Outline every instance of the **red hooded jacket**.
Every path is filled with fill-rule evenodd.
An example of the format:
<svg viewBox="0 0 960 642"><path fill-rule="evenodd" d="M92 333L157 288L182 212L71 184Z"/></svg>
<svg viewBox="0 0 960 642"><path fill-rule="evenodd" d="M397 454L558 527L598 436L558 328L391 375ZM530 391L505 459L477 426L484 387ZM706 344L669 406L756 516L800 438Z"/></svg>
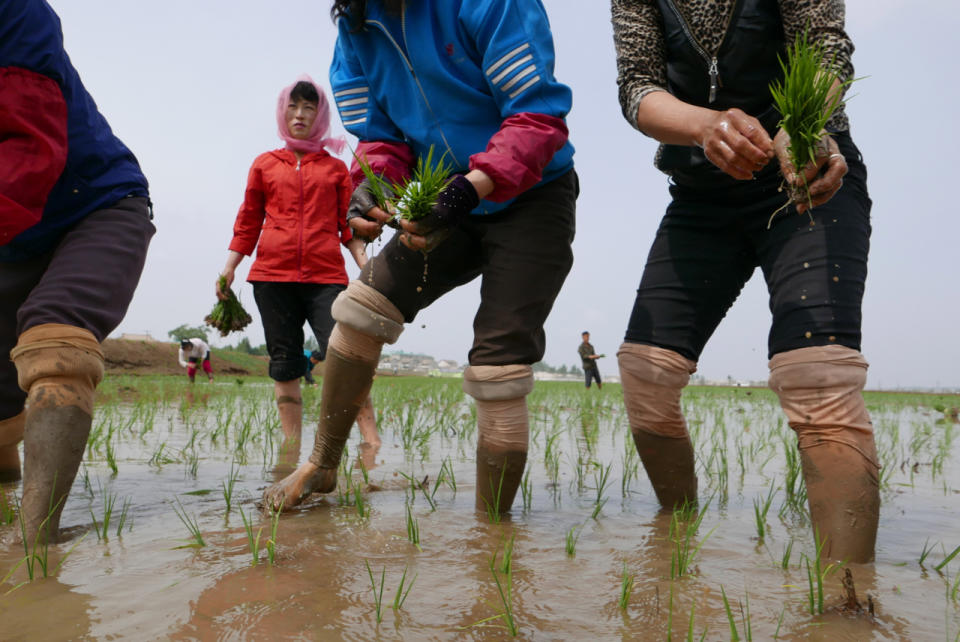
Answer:
<svg viewBox="0 0 960 642"><path fill-rule="evenodd" d="M265 153L256 158L250 170L243 204L238 212L229 249L250 256L256 246L257 255L247 277L247 281L258 281L348 284L348 279L340 246L353 238L345 217L353 187L346 164L324 152L306 153L299 162L292 151L281 149Z"/></svg>

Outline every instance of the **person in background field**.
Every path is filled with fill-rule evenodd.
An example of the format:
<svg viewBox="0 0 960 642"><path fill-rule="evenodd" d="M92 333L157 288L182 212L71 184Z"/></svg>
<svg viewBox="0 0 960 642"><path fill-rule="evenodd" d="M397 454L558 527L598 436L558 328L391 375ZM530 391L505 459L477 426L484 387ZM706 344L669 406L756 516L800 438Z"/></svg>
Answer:
<svg viewBox="0 0 960 642"><path fill-rule="evenodd" d="M336 487L336 471L350 428L370 388L383 343L395 343L405 324L445 293L480 276L482 283L463 389L476 400L478 425L476 507L502 513L511 507L525 467L529 434L526 398L534 384L531 364L541 361L545 346L544 323L572 263L575 209L578 186L564 118L571 107L571 91L553 77L554 49L547 16L540 0L337 0L331 9L340 29L331 70L331 86L345 128L359 138L357 153L377 173L397 182L433 147L455 171L426 219L399 222L402 228L337 299L332 311L336 321L326 359L320 424L310 459L264 494L267 506L294 506L312 491L329 492ZM357 235L375 240L391 216L376 205L355 162L350 223Z"/></svg>
<svg viewBox="0 0 960 642"><path fill-rule="evenodd" d="M246 279L253 285L255 300L261 315L270 362L268 374L272 377L285 445L282 452L298 453L302 427L302 401L300 383L309 359L304 355L304 322L309 324L318 343L320 360L324 357L333 322L330 309L336 296L346 288L348 279L340 247L344 245L360 268L367 263L364 242L354 238L345 218L353 186L346 165L327 151L341 152L345 141L329 137L329 106L326 97L307 75L296 82L280 91L276 115L279 136L286 146L257 156L249 172L244 201L237 215L225 267L221 274L231 286L239 262L256 249L257 255ZM374 420L360 426L365 442L380 445ZM224 299L218 281L217 296Z"/></svg>
<svg viewBox="0 0 960 642"><path fill-rule="evenodd" d="M578 352L582 361L582 365L585 377L585 384L586 388L590 388L592 380L596 381L598 390L602 388L602 383L596 360L602 356L596 354L594 348L589 342L590 336L590 332L584 331L582 334L582 341L578 349Z"/></svg>
<svg viewBox="0 0 960 642"><path fill-rule="evenodd" d="M313 369L321 360L318 352L304 349L304 355L307 360L303 377L304 377L305 383L313 387L318 386L313 375Z"/></svg>
<svg viewBox="0 0 960 642"><path fill-rule="evenodd" d="M6 0L0 4L0 354L10 356L0 360L0 482L16 481L21 475L18 444L23 439L23 486L20 511L28 543L57 540L61 513L81 461L91 426L95 388L104 375L103 339L116 328L125 315L141 274L154 229L146 180L133 154L114 134L87 91L63 47L63 34L58 16L44 0Z"/></svg>
<svg viewBox="0 0 960 642"><path fill-rule="evenodd" d="M697 497L694 452L679 400L704 346L756 267L762 268L770 296L772 324L768 339L770 387L775 391L797 437L813 526L829 558L863 562L873 559L879 512L878 461L871 422L862 395L868 365L861 352L861 311L871 227L866 171L842 106L828 122L816 163L794 169L787 158L788 136L780 127L768 86L783 75L778 59L801 32L823 46L837 92L842 81L852 78L852 44L844 29L844 1L768 0L612 0L620 102L629 124L662 143L655 163L670 176L672 200L658 229L642 276L626 335L618 354L625 401L636 446L662 507L668 509ZM788 202L782 182L801 185L801 171L808 182L812 205L802 201L771 217Z"/></svg>
<svg viewBox="0 0 960 642"><path fill-rule="evenodd" d="M208 378L208 382L213 382L213 374L210 359L210 350L208 344L199 338L181 340L178 355L179 366L187 368L187 372L190 383L194 383L198 363L200 363L204 372Z"/></svg>

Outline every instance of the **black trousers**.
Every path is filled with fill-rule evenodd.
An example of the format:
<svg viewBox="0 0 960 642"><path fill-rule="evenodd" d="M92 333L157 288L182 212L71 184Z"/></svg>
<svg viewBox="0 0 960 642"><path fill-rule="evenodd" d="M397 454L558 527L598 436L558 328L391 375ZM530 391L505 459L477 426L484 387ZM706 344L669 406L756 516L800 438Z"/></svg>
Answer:
<svg viewBox="0 0 960 642"><path fill-rule="evenodd" d="M0 401L0 421L16 415L23 409L26 394L18 387L16 368L8 356L20 334L34 326L51 323L68 325L89 330L99 342L111 333L125 316L142 272L149 244L155 230L150 220L148 198L124 198L111 207L91 213L71 227L53 250L24 261L0 262Z"/></svg>
<svg viewBox="0 0 960 642"><path fill-rule="evenodd" d="M253 281L255 300L261 316L268 353L270 357L269 376L277 381L298 380L305 372L308 363L303 350L304 339L303 326L305 322L309 324L319 345L321 359L325 358L329 337L334 325L331 309L335 297L347 287L341 284L326 284Z"/></svg>
<svg viewBox="0 0 960 642"><path fill-rule="evenodd" d="M493 215L473 216L453 230L450 236L428 255L405 248L395 235L363 269L360 278L384 295L401 311L407 323L413 321L417 313L447 292L481 276L480 302L473 324L474 337L468 361L473 365L532 364L541 360L545 349L545 335L543 326L573 261L571 246L575 231L575 203L579 190L576 174L572 169L567 175L524 193L506 209Z"/></svg>
<svg viewBox="0 0 960 642"><path fill-rule="evenodd" d="M836 344L859 350L861 341L861 306L867 271L871 204L866 185L867 172L861 157L848 132L833 135L850 168L841 188L828 203L812 209L813 225L807 214L798 215L793 206L777 214L768 230L769 217L786 202L785 192L779 192L780 174L771 171L761 179L739 183L730 189L708 191L680 185L671 186L672 203L668 207L649 253L625 337L626 341L671 349L692 360L698 360L701 351L757 266L762 269L769 292L772 323L768 339L768 356L798 348Z"/></svg>

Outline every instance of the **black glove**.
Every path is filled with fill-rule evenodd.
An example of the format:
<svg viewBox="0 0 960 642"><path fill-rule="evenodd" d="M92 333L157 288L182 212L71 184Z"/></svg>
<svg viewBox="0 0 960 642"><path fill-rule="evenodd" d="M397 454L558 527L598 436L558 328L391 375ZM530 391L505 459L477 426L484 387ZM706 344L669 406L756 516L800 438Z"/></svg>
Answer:
<svg viewBox="0 0 960 642"><path fill-rule="evenodd" d="M380 206L369 190L369 182L365 178L354 190L351 196L346 216L347 222L354 218L359 217L369 221L374 221L366 215L372 208ZM393 196L393 192L385 183L382 188L386 197L389 198ZM374 238L365 238L357 234L354 229L354 235L361 240L368 243L377 240Z"/></svg>

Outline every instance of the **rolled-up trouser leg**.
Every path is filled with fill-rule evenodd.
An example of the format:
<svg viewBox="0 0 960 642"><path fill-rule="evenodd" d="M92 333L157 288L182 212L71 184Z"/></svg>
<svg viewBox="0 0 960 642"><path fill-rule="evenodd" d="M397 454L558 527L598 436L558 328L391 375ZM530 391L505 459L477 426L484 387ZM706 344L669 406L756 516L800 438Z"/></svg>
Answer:
<svg viewBox="0 0 960 642"><path fill-rule="evenodd" d="M68 325L56 324L43 324L30 328L21 334L11 356L17 368L19 385L28 394L24 436L24 460L22 511L28 542L55 540L58 534L60 516L84 452L91 425L95 388L103 376L103 355L99 343L91 332Z"/></svg>
<svg viewBox="0 0 960 642"><path fill-rule="evenodd" d="M15 482L21 480L21 471L18 447L23 438L26 413L21 412L16 415L0 422L0 483Z"/></svg>
<svg viewBox="0 0 960 642"><path fill-rule="evenodd" d="M688 384L690 375L696 371L696 363L673 351L649 345L624 342L617 353L625 404L633 437L637 450L660 504L664 509L671 510L684 503L694 503L697 499L697 484L693 447L681 409L680 400L682 389Z"/></svg>
<svg viewBox="0 0 960 642"><path fill-rule="evenodd" d="M372 287L355 280L337 297L331 309L336 324L330 338L324 368L323 388L321 395L321 415L310 462L322 469L336 469L352 426L369 393L383 343L395 343L402 330L403 316L392 303Z"/></svg>
<svg viewBox="0 0 960 642"><path fill-rule="evenodd" d="M476 400L478 425L476 506L478 510L494 511L501 513L509 511L521 482L527 457L529 434L529 419L525 398L533 388L534 379L531 366L526 365L470 366L464 372L463 390Z"/></svg>
<svg viewBox="0 0 960 642"><path fill-rule="evenodd" d="M872 426L861 392L865 384L868 364L858 351L839 345L794 349L775 355L770 362L770 386L778 396L792 429L796 432L813 525L820 540L824 542L823 552L826 557L864 563L873 559L880 505L878 475L879 470Z"/></svg>

